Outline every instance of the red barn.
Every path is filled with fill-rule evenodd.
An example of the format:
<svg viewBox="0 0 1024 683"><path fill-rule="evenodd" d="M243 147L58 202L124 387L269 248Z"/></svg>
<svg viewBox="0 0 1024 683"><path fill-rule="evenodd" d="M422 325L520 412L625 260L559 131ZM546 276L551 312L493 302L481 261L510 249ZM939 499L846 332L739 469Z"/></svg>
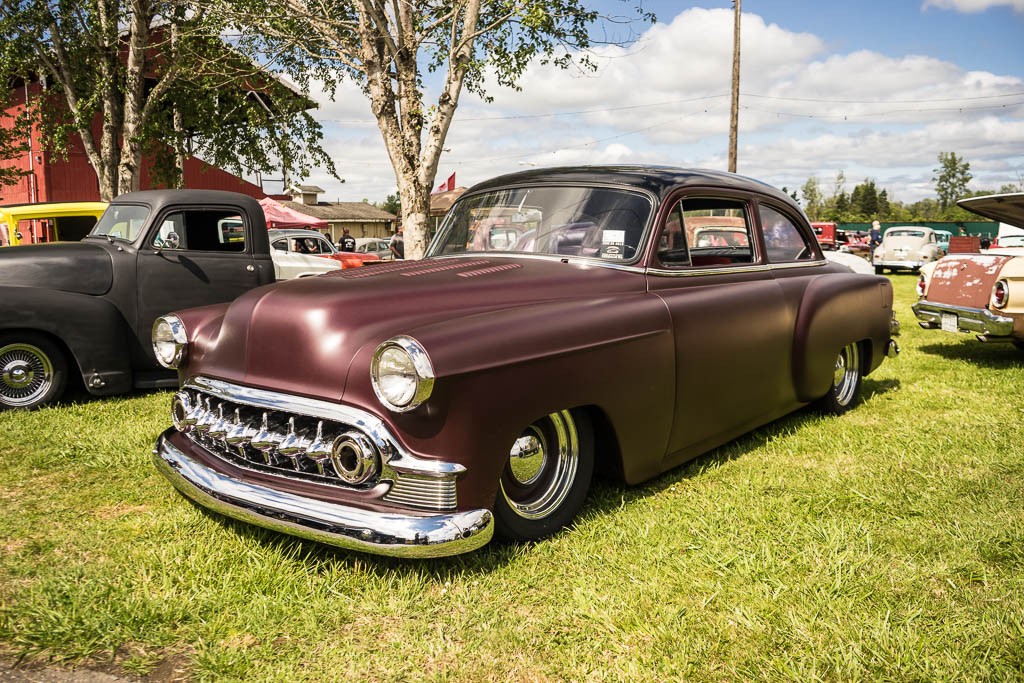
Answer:
<svg viewBox="0 0 1024 683"><path fill-rule="evenodd" d="M66 155L45 151L41 143L41 131L34 125L29 136L30 149L14 159L0 161L0 167L16 168L26 174L15 184L0 187L0 205L23 203L81 201L100 200L97 175L89 163L80 137L74 134L69 137ZM194 157L187 157L184 166L184 187L192 189L212 189L236 191L259 199L266 196L262 188ZM10 92L11 105L0 118L0 126L10 130L14 125L16 116L23 110L26 95L32 102L41 96L40 82L18 83ZM164 187L152 180L153 160L144 156L140 176L140 189L153 189ZM93 123L94 136L98 139L101 133L102 119L99 113Z"/></svg>

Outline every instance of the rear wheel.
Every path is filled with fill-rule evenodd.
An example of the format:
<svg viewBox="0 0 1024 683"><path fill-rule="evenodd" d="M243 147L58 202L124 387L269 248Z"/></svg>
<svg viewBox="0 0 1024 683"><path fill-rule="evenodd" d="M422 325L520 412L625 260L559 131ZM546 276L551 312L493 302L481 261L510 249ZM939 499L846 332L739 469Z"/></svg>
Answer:
<svg viewBox="0 0 1024 683"><path fill-rule="evenodd" d="M593 435L589 421L584 414L563 410L548 415L530 424L514 442L502 473L494 511L497 536L506 540L515 541L537 540L556 532L570 523L581 508L589 489L594 467Z"/></svg>
<svg viewBox="0 0 1024 683"><path fill-rule="evenodd" d="M825 413L835 415L843 414L852 407L858 398L862 382L862 364L859 344L851 343L842 349L837 355L831 387L828 392L818 403L819 408Z"/></svg>
<svg viewBox="0 0 1024 683"><path fill-rule="evenodd" d="M0 409L15 408L35 408L53 401L63 393L67 379L67 362L61 350L51 341L40 335L25 333L0 335Z"/></svg>
<svg viewBox="0 0 1024 683"><path fill-rule="evenodd" d="M874 268L875 274L880 275L884 274L885 269L881 266L875 266Z"/></svg>

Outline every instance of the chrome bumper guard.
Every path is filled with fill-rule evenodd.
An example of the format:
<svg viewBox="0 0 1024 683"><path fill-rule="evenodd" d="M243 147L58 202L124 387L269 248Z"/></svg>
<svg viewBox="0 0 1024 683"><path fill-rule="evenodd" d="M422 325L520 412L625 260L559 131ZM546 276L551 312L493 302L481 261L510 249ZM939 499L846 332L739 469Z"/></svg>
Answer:
<svg viewBox="0 0 1024 683"><path fill-rule="evenodd" d="M873 261L874 266L882 267L892 269L898 269L915 270L919 269L928 262L920 260L913 261L883 260Z"/></svg>
<svg viewBox="0 0 1024 683"><path fill-rule="evenodd" d="M1009 340L1013 331L1014 322L1012 318L996 314L987 309L969 308L921 300L911 306L921 328L928 329L941 328L943 314L956 316L957 328L959 332L976 333L981 341L992 341Z"/></svg>
<svg viewBox="0 0 1024 683"><path fill-rule="evenodd" d="M191 458L167 440L170 428L159 437L153 455L155 466L181 493L203 506L223 515L272 530L347 549L397 557L422 558L449 556L474 550L488 543L493 534L493 516L490 510L480 509L445 514L415 515L375 512L308 498L249 483L216 471Z"/></svg>

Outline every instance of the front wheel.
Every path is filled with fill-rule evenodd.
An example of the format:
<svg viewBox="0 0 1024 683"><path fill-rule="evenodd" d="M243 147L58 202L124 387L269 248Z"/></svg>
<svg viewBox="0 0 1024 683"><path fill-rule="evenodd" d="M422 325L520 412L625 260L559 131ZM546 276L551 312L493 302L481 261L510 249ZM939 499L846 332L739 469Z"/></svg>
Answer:
<svg viewBox="0 0 1024 683"><path fill-rule="evenodd" d="M826 414L837 415L843 414L851 408L858 398L862 382L862 365L859 344L851 343L842 349L837 356L832 383L827 394L818 403L819 408Z"/></svg>
<svg viewBox="0 0 1024 683"><path fill-rule="evenodd" d="M0 335L0 409L19 408L32 409L46 404L56 399L63 393L67 378L67 363L63 353L53 342L40 335L26 333Z"/></svg>
<svg viewBox="0 0 1024 683"><path fill-rule="evenodd" d="M501 475L495 507L495 533L506 541L526 541L539 539L556 532L570 523L581 508L589 489L594 467L593 433L588 419L584 414L563 410L548 415L530 424L514 442Z"/></svg>

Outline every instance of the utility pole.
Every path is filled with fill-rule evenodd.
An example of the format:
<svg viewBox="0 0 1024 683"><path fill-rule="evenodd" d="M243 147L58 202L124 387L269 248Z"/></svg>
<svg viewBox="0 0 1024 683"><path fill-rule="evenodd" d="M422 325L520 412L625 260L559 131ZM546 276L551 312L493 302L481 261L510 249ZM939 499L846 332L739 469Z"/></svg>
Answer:
<svg viewBox="0 0 1024 683"><path fill-rule="evenodd" d="M731 105L731 111L729 137L728 168L729 172L735 173L737 168L737 146L738 124L739 94L740 66L740 32L741 10L741 0L733 0L734 8L734 44L732 74Z"/></svg>

